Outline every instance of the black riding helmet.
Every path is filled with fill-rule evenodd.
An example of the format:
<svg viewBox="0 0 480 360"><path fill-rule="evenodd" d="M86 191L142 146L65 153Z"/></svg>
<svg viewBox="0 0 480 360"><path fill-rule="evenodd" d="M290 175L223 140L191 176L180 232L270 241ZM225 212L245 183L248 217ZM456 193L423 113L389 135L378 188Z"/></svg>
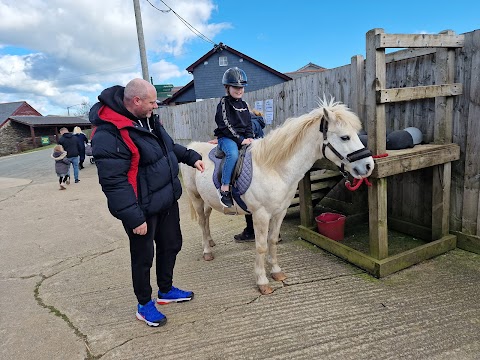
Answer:
<svg viewBox="0 0 480 360"><path fill-rule="evenodd" d="M239 87L243 87L247 85L247 77L245 72L239 68L238 67L234 67L226 70L224 74L222 79L222 83L223 85Z"/></svg>

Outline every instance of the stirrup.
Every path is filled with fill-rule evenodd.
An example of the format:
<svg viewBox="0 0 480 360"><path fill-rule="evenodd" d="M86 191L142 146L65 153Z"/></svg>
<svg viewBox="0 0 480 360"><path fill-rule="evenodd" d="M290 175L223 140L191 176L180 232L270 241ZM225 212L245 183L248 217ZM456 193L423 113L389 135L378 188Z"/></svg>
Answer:
<svg viewBox="0 0 480 360"><path fill-rule="evenodd" d="M235 204L231 207L223 207L223 211L225 215L238 215L237 207Z"/></svg>

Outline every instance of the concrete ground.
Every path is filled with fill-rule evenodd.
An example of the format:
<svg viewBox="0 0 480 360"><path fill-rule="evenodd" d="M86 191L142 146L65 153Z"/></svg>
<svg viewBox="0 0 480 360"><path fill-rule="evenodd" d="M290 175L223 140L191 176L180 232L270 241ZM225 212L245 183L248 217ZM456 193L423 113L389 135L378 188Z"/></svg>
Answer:
<svg viewBox="0 0 480 360"><path fill-rule="evenodd" d="M0 178L0 359L9 359L230 359L480 359L480 256L458 249L380 280L371 277L361 270L299 239L296 228L299 222L298 210L290 210L282 227L283 242L279 244L279 262L288 277L284 284L270 281L275 290L271 296L261 296L257 290L253 276L254 243L236 244L231 238L245 227L243 218L212 213L212 235L217 243L214 262L203 262L199 227L190 218L186 195L180 199L184 244L175 268L175 285L196 291L192 302L159 307L169 319L165 327L151 328L135 319L136 302L131 285L128 242L120 223L108 213L105 198L97 182L95 165L87 164L79 184L71 184L66 191L58 191L54 175L50 181L37 182L26 179Z"/></svg>

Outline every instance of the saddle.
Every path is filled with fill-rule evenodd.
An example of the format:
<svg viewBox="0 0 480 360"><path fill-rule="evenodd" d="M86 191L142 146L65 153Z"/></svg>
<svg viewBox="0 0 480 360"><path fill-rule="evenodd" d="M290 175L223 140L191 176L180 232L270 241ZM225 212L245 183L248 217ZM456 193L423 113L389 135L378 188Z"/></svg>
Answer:
<svg viewBox="0 0 480 360"><path fill-rule="evenodd" d="M241 174L248 146L243 144L239 150L239 155L232 174L231 181L231 185L235 184L240 175ZM221 179L223 170L223 166L225 161L225 153L217 146L214 148L215 152L215 157L221 160L218 173L217 174L217 179L221 184Z"/></svg>
<svg viewBox="0 0 480 360"><path fill-rule="evenodd" d="M232 175L231 185L232 189L232 196L237 203L244 211L248 211L247 206L239 196L242 195L247 191L251 183L253 172L251 153L248 149L248 145L244 145L239 150L239 156ZM215 166L212 179L216 188L219 189L221 185L221 177L223 166L225 159L225 154L216 145L210 152L208 156L213 162Z"/></svg>

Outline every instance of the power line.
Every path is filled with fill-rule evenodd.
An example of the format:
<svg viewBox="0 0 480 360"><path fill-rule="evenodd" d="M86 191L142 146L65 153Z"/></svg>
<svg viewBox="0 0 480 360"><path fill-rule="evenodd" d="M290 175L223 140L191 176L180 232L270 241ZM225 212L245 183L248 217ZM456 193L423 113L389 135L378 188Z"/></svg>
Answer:
<svg viewBox="0 0 480 360"><path fill-rule="evenodd" d="M162 0L159 0L169 9L167 10L162 10L153 5L150 1L151 0L146 0L151 6L162 13L173 12L182 23L194 34L203 40L210 43L216 46L215 42L214 42L203 34L189 23L178 14Z"/></svg>

